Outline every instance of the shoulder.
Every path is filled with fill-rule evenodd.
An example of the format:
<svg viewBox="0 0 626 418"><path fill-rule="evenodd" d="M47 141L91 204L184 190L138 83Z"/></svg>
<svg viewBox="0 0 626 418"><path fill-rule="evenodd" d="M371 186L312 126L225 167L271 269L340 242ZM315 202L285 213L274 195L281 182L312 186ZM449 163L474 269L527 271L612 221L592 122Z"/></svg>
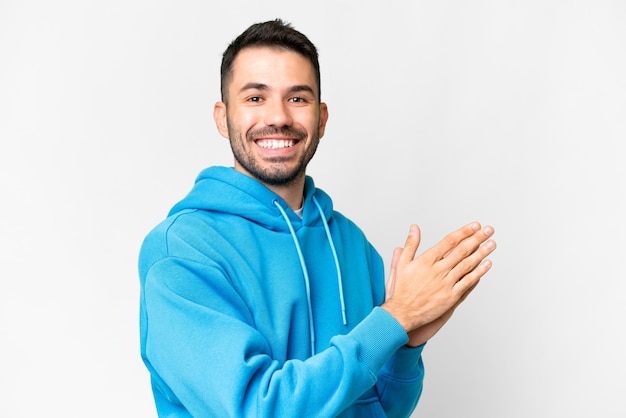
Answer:
<svg viewBox="0 0 626 418"><path fill-rule="evenodd" d="M139 265L140 271L146 271L153 265L159 261L168 258L176 258L200 261L207 255L211 253L210 248L215 247L215 242L221 235L212 223L211 218L205 211L194 209L186 209L169 216L153 228L145 237L141 245L139 255Z"/></svg>

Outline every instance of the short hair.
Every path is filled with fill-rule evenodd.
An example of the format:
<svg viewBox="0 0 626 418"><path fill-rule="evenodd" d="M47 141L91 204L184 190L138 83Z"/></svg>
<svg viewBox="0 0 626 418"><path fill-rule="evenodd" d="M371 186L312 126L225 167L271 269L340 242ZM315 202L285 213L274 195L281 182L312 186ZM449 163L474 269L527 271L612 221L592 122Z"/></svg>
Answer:
<svg viewBox="0 0 626 418"><path fill-rule="evenodd" d="M321 100L321 82L320 71L317 48L306 36L292 27L290 23L286 23L279 19L258 23L252 25L230 43L223 54L221 66L221 95L223 103L227 103L227 87L232 79L233 64L238 54L245 48L258 47L268 47L289 50L298 53L308 59L312 65L315 73L318 91L318 100Z"/></svg>

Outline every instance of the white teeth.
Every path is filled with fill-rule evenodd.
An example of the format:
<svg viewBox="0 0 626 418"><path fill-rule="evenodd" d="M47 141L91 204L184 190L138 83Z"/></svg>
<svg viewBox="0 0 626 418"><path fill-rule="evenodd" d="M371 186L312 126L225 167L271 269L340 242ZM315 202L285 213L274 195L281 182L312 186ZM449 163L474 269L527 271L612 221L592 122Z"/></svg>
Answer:
<svg viewBox="0 0 626 418"><path fill-rule="evenodd" d="M263 148L268 149L280 149L290 147L294 145L295 141L291 140L264 139L257 141L257 145Z"/></svg>

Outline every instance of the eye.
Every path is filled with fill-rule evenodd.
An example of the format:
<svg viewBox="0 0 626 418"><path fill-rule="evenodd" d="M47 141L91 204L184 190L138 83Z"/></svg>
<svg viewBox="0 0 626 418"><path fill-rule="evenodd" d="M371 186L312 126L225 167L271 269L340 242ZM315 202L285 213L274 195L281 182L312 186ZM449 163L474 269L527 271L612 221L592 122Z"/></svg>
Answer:
<svg viewBox="0 0 626 418"><path fill-rule="evenodd" d="M262 98L259 96L252 96L247 99L247 101L255 103L258 103L262 101Z"/></svg>
<svg viewBox="0 0 626 418"><path fill-rule="evenodd" d="M302 97L297 97L297 96L289 99L290 102L297 103L306 103L307 101L306 99Z"/></svg>

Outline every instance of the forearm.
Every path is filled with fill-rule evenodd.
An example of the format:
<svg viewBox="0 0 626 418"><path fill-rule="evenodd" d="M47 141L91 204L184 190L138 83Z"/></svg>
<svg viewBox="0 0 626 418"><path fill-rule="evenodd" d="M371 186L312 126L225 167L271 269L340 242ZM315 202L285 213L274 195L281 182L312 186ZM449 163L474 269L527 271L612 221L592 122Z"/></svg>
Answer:
<svg viewBox="0 0 626 418"><path fill-rule="evenodd" d="M267 417L294 416L336 416L376 383L381 368L408 339L404 330L382 310L377 308L349 333L332 339L329 348L305 360L288 360L281 363L275 359L265 337L240 319L214 312L204 306L195 306L188 300L169 294L158 309L148 310L145 357L149 367L166 388L193 416L222 415L237 417L250 416ZM153 294L150 298L153 302L164 295ZM157 294L167 290L159 289Z"/></svg>

